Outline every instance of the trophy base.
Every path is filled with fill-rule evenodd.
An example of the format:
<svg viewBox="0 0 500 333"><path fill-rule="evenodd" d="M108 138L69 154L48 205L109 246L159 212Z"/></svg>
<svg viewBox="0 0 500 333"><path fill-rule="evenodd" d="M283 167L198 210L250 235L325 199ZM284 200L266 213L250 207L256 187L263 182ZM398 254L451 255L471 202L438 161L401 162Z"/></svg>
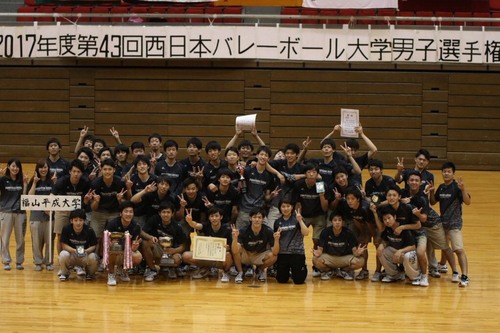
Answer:
<svg viewBox="0 0 500 333"><path fill-rule="evenodd" d="M160 263L161 266L169 266L174 265L175 262L173 258L161 258Z"/></svg>

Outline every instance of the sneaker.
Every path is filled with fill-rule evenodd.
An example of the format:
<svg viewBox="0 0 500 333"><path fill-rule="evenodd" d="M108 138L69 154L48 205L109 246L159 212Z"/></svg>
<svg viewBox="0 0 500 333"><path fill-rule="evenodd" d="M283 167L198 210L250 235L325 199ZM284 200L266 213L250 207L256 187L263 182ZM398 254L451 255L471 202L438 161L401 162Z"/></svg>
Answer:
<svg viewBox="0 0 500 333"><path fill-rule="evenodd" d="M193 271L197 271L199 268L195 265L191 265L187 266L188 268L188 270Z"/></svg>
<svg viewBox="0 0 500 333"><path fill-rule="evenodd" d="M246 271L244 275L246 276L244 277L253 277L254 273L254 271L252 267L249 267Z"/></svg>
<svg viewBox="0 0 500 333"><path fill-rule="evenodd" d="M176 271L176 275L179 277L184 277L186 274L184 270L180 267L179 267L175 269Z"/></svg>
<svg viewBox="0 0 500 333"><path fill-rule="evenodd" d="M120 275L120 280L124 282L130 282L130 279L128 270L122 270L121 274Z"/></svg>
<svg viewBox="0 0 500 333"><path fill-rule="evenodd" d="M460 274L457 272L453 272L451 281L454 283L459 283L460 281Z"/></svg>
<svg viewBox="0 0 500 333"><path fill-rule="evenodd" d="M420 280L420 286L423 287L427 287L429 286L428 277L426 274L422 274Z"/></svg>
<svg viewBox="0 0 500 333"><path fill-rule="evenodd" d="M421 284L421 276L419 276L419 277L415 279L410 283L414 286L420 286Z"/></svg>
<svg viewBox="0 0 500 333"><path fill-rule="evenodd" d="M339 277L343 278L345 280L350 281L354 280L354 275L353 271L340 270L339 273Z"/></svg>
<svg viewBox="0 0 500 333"><path fill-rule="evenodd" d="M49 271L53 271L54 269L54 267L53 266L49 264L50 265L46 265L46 270Z"/></svg>
<svg viewBox="0 0 500 333"><path fill-rule="evenodd" d="M37 271L42 271L42 266L40 265L36 265L34 270Z"/></svg>
<svg viewBox="0 0 500 333"><path fill-rule="evenodd" d="M107 285L112 286L116 286L117 284L117 283L116 279L115 274L108 273L108 278Z"/></svg>
<svg viewBox="0 0 500 333"><path fill-rule="evenodd" d="M23 268L22 264L18 263L17 265L16 263L16 269L19 270L24 270L24 266Z"/></svg>
<svg viewBox="0 0 500 333"><path fill-rule="evenodd" d="M143 277L146 277L150 272L150 268L148 267L144 270Z"/></svg>
<svg viewBox="0 0 500 333"><path fill-rule="evenodd" d="M448 268L446 264L442 265L443 264L438 263L437 268L440 274L441 273L446 273L448 272Z"/></svg>
<svg viewBox="0 0 500 333"><path fill-rule="evenodd" d="M430 275L434 278L440 278L441 276L441 275L438 269L434 268L433 268L429 270L429 275Z"/></svg>
<svg viewBox="0 0 500 333"><path fill-rule="evenodd" d="M95 280L96 278L95 274L86 274L86 280Z"/></svg>
<svg viewBox="0 0 500 333"><path fill-rule="evenodd" d="M222 276L220 280L221 282L225 283L229 282L230 279L228 274L225 271L224 273L223 271Z"/></svg>
<svg viewBox="0 0 500 333"><path fill-rule="evenodd" d="M235 278L235 283L239 284L243 282L243 274L242 272L238 272L238 273Z"/></svg>
<svg viewBox="0 0 500 333"><path fill-rule="evenodd" d="M219 271L216 267L211 267L209 271L209 277L218 277Z"/></svg>
<svg viewBox="0 0 500 333"><path fill-rule="evenodd" d="M86 272L82 269L83 268L79 266L75 266L74 269L77 275L80 276L85 276L86 274Z"/></svg>
<svg viewBox="0 0 500 333"><path fill-rule="evenodd" d="M315 267L313 265L313 269L312 276L315 277L320 277L321 275L321 271L320 271Z"/></svg>
<svg viewBox="0 0 500 333"><path fill-rule="evenodd" d="M229 271L229 275L233 276L237 276L238 274L238 272L235 266L231 266Z"/></svg>
<svg viewBox="0 0 500 333"><path fill-rule="evenodd" d="M205 277L209 274L209 269L206 267L202 267L202 268L196 271L191 277L194 279L201 279Z"/></svg>
<svg viewBox="0 0 500 333"><path fill-rule="evenodd" d="M157 277L158 273L157 274L156 270L152 270L150 269L148 273L145 277L144 280L147 282L151 282Z"/></svg>
<svg viewBox="0 0 500 333"><path fill-rule="evenodd" d="M268 269L268 276L274 278L275 278L277 274L277 270L274 266Z"/></svg>
<svg viewBox="0 0 500 333"><path fill-rule="evenodd" d="M98 266L97 271L98 272L103 272L104 270L104 265L101 260Z"/></svg>
<svg viewBox="0 0 500 333"><path fill-rule="evenodd" d="M59 269L57 274L58 276L62 275L62 271L63 270Z"/></svg>
<svg viewBox="0 0 500 333"><path fill-rule="evenodd" d="M326 281L326 280L330 280L334 273L333 271L324 271L326 272L321 272L321 274L320 279Z"/></svg>
<svg viewBox="0 0 500 333"><path fill-rule="evenodd" d="M168 271L168 278L171 279L176 279L177 277L176 270L173 268L169 268Z"/></svg>
<svg viewBox="0 0 500 333"><path fill-rule="evenodd" d="M467 276L463 275L462 276L459 284L459 288L460 287L464 288L468 286L470 282L470 280Z"/></svg>
<svg viewBox="0 0 500 333"><path fill-rule="evenodd" d="M371 279L372 282L380 282L381 278L382 280L382 276L381 272L376 271L373 275Z"/></svg>
<svg viewBox="0 0 500 333"><path fill-rule="evenodd" d="M4 266L4 270L9 271L11 270L11 268L10 264L5 264Z"/></svg>
<svg viewBox="0 0 500 333"><path fill-rule="evenodd" d="M59 277L59 279L61 282L66 281L70 280L69 279L69 275L63 274L62 273Z"/></svg>
<svg viewBox="0 0 500 333"><path fill-rule="evenodd" d="M363 269L356 275L356 280L364 280L369 278L369 272L370 271Z"/></svg>
<svg viewBox="0 0 500 333"><path fill-rule="evenodd" d="M258 280L262 282L265 282L267 279L267 270L261 270L258 275Z"/></svg>
<svg viewBox="0 0 500 333"><path fill-rule="evenodd" d="M388 276L390 275L387 275L383 277L381 281L381 282L386 283L390 283L396 281L396 278L394 277Z"/></svg>

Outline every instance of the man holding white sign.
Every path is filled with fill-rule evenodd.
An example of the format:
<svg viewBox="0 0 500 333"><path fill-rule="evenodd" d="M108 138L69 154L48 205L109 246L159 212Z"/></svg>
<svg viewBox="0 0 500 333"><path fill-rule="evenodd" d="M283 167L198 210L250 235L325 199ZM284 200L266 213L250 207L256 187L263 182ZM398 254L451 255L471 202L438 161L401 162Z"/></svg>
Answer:
<svg viewBox="0 0 500 333"><path fill-rule="evenodd" d="M202 267L202 268L192 275L192 279L200 279L208 275L210 271L210 267L217 268L221 268L223 271L221 279L221 282L229 282L229 277L228 272L233 263L233 260L230 252L229 245L232 241L232 237L231 230L227 224L222 224L223 212L221 208L215 206L209 209L208 214L210 223L202 224L192 220L192 216L190 211L187 212L185 219L188 224L194 229L199 231L203 236L221 238L226 240L225 253L225 261L218 261L214 258L213 260L204 260L196 259L196 240L193 251L187 251L183 253L183 261L186 263Z"/></svg>

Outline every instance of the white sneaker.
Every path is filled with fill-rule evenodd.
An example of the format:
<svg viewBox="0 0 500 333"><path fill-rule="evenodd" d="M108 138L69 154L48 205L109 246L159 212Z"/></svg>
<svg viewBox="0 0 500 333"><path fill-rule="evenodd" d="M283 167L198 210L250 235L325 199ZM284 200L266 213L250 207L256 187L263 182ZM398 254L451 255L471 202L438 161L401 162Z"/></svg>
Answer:
<svg viewBox="0 0 500 333"><path fill-rule="evenodd" d="M460 287L464 288L468 286L470 282L470 279L467 277L463 275L462 276L459 284L459 288Z"/></svg>
<svg viewBox="0 0 500 333"><path fill-rule="evenodd" d="M207 267L203 267L199 269L191 276L194 279L201 279L205 277L209 274L209 268Z"/></svg>
<svg viewBox="0 0 500 333"><path fill-rule="evenodd" d="M452 279L450 280L454 283L456 283L460 282L460 274L455 272L455 273L452 274Z"/></svg>
<svg viewBox="0 0 500 333"><path fill-rule="evenodd" d="M382 275L381 277L381 272L376 271L373 275L371 279L372 282L380 282Z"/></svg>
<svg viewBox="0 0 500 333"><path fill-rule="evenodd" d="M243 273L241 272L239 272L235 278L235 283L239 284L243 282Z"/></svg>
<svg viewBox="0 0 500 333"><path fill-rule="evenodd" d="M324 271L326 272L321 272L321 276L320 279L325 281L330 280L333 274L333 271Z"/></svg>
<svg viewBox="0 0 500 333"><path fill-rule="evenodd" d="M229 269L229 274L232 276L237 276L238 274L238 272L235 266L231 266L230 271Z"/></svg>
<svg viewBox="0 0 500 333"><path fill-rule="evenodd" d="M313 267L313 269L312 276L315 277L320 277L321 275L321 270L320 272L317 268Z"/></svg>
<svg viewBox="0 0 500 333"><path fill-rule="evenodd" d="M220 280L220 281L225 283L229 282L230 279L228 274L224 271L222 274L222 276Z"/></svg>
<svg viewBox="0 0 500 333"><path fill-rule="evenodd" d="M168 278L171 279L176 279L177 277L176 270L173 268L169 268L168 271Z"/></svg>
<svg viewBox="0 0 500 333"><path fill-rule="evenodd" d="M428 278L426 274L422 274L420 280L420 286L423 287L428 287L429 285Z"/></svg>
<svg viewBox="0 0 500 333"><path fill-rule="evenodd" d="M251 267L247 269L244 275L246 276L244 277L253 277L254 273L253 267L252 269Z"/></svg>
<svg viewBox="0 0 500 333"><path fill-rule="evenodd" d="M259 272L258 279L259 281L264 282L267 280L267 270L262 270Z"/></svg>
<svg viewBox="0 0 500 333"><path fill-rule="evenodd" d="M124 282L130 282L130 278L128 272L128 270L125 270L123 269L120 275L120 280Z"/></svg>
<svg viewBox="0 0 500 333"><path fill-rule="evenodd" d="M339 276L345 280L350 281L354 280L353 271L346 271L341 269L340 271L339 269Z"/></svg>
<svg viewBox="0 0 500 333"><path fill-rule="evenodd" d="M154 270L150 270L148 273L148 275L143 279L147 282L151 282L157 277L158 273Z"/></svg>
<svg viewBox="0 0 500 333"><path fill-rule="evenodd" d="M421 274L420 276L413 280L411 283L413 286L420 286L421 282Z"/></svg>
<svg viewBox="0 0 500 333"><path fill-rule="evenodd" d="M441 273L446 273L448 272L448 268L446 264L442 265L443 264L438 263L437 268L440 274Z"/></svg>
<svg viewBox="0 0 500 333"><path fill-rule="evenodd" d="M107 285L112 286L116 286L117 284L117 283L116 279L115 274L108 273L108 278Z"/></svg>
<svg viewBox="0 0 500 333"><path fill-rule="evenodd" d="M86 274L86 273L83 269L83 268L79 266L75 266L74 269L77 275L80 276L85 276Z"/></svg>

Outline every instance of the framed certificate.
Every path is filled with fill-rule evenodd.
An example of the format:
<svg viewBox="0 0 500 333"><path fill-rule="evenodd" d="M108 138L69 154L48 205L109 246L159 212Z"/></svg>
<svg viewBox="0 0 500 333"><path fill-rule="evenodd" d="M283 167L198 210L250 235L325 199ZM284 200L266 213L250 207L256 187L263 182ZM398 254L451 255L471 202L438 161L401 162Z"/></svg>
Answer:
<svg viewBox="0 0 500 333"><path fill-rule="evenodd" d="M345 109L341 108L341 131L340 135L343 137L357 138L360 136L356 133L355 128L359 126L359 109Z"/></svg>
<svg viewBox="0 0 500 333"><path fill-rule="evenodd" d="M225 238L210 237L200 236L195 236L193 246L193 259L197 260L201 260L218 261L224 262L226 258L226 249L227 239Z"/></svg>

